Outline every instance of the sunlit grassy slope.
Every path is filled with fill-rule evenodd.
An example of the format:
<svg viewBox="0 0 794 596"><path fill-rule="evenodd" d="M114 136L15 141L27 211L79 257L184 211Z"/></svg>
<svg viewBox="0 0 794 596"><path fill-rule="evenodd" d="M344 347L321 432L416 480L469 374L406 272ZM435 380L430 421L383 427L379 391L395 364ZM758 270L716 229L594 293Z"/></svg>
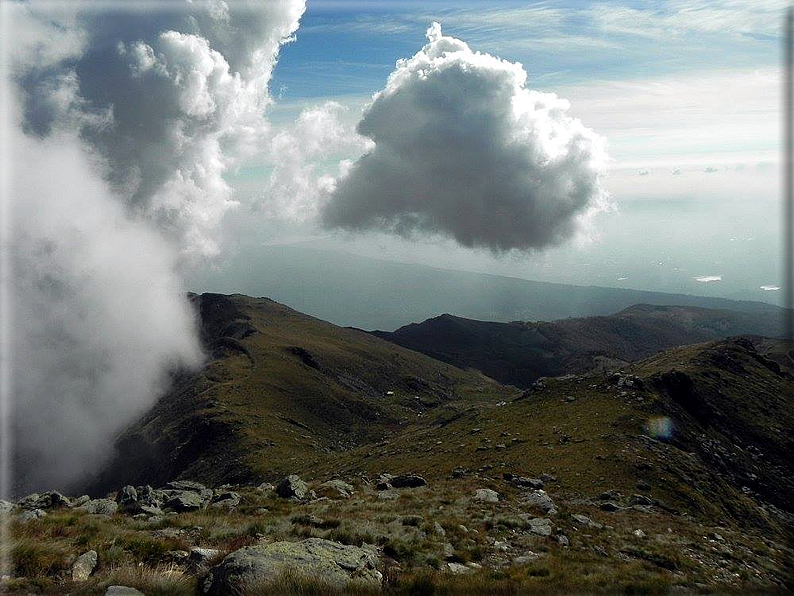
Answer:
<svg viewBox="0 0 794 596"><path fill-rule="evenodd" d="M526 392L500 384L476 372L461 370L364 333L327 324L267 299L203 294L193 298L201 313L211 362L198 374L182 376L156 407L121 437L117 456L93 485L95 493L127 484L159 484L177 477L197 479L211 484L273 480L287 473L298 473L311 480L410 471L432 478L447 478L455 467L530 475L548 473L558 476L557 490L570 496L591 497L609 489L631 494L642 481L651 485L651 493L673 511L715 519L727 516L762 525L773 523L764 504L790 510L787 495L792 494L792 440L784 430L794 427L790 404L794 391L794 378L741 339L676 348L627 367L615 376L603 372L547 380L543 389ZM658 435L657 428L669 429L669 435Z"/></svg>

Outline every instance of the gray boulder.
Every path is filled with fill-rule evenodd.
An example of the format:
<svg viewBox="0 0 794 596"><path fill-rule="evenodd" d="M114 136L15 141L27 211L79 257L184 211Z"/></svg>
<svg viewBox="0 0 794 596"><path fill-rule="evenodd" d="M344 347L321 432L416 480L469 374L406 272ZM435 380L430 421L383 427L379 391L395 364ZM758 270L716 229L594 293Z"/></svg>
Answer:
<svg viewBox="0 0 794 596"><path fill-rule="evenodd" d="M241 503L241 496L237 493L233 491L227 491L219 494L214 498L210 506L214 508L228 509L230 510L235 508Z"/></svg>
<svg viewBox="0 0 794 596"><path fill-rule="evenodd" d="M487 502L499 502L499 495L496 491L489 489L476 489L473 499L476 501Z"/></svg>
<svg viewBox="0 0 794 596"><path fill-rule="evenodd" d="M390 484L395 488L416 488L428 485L427 481L421 476L413 474L401 474L403 475L394 476L391 480Z"/></svg>
<svg viewBox="0 0 794 596"><path fill-rule="evenodd" d="M55 509L69 506L69 499L57 491L50 491L40 494L35 493L25 498L20 504L23 507L30 509Z"/></svg>
<svg viewBox="0 0 794 596"><path fill-rule="evenodd" d="M200 483L194 481L186 480L178 480L167 483L166 488L179 491L191 491L200 493L203 491L207 490L207 487Z"/></svg>
<svg viewBox="0 0 794 596"><path fill-rule="evenodd" d="M201 510L205 505L205 500L201 494L193 491L179 491L173 490L165 503L165 507L176 512L183 512Z"/></svg>
<svg viewBox="0 0 794 596"><path fill-rule="evenodd" d="M510 481L513 485L519 488L523 488L540 489L544 488L544 482L541 480L536 478L522 477L515 477Z"/></svg>
<svg viewBox="0 0 794 596"><path fill-rule="evenodd" d="M258 486L256 490L261 493L266 493L270 492L274 490L274 485L268 482L263 482Z"/></svg>
<svg viewBox="0 0 794 596"><path fill-rule="evenodd" d="M556 507L549 495L543 490L535 490L525 497L523 502L528 506L539 509L545 513L551 515L558 513Z"/></svg>
<svg viewBox="0 0 794 596"><path fill-rule="evenodd" d="M0 500L0 514L8 513L12 511L15 505L12 503L8 501L2 500Z"/></svg>
<svg viewBox="0 0 794 596"><path fill-rule="evenodd" d="M552 532L552 526L551 521L547 518L534 518L529 520L528 519L529 526L529 530L533 533L542 536L550 536Z"/></svg>
<svg viewBox="0 0 794 596"><path fill-rule="evenodd" d="M276 494L280 497L285 498L303 499L306 498L308 491L308 485L296 475L292 474L284 478L276 485L275 490Z"/></svg>
<svg viewBox="0 0 794 596"><path fill-rule="evenodd" d="M279 542L242 548L226 556L221 563L211 569L202 585L203 592L211 596L222 596L239 592L245 586L252 587L275 579L285 572L295 571L308 577L319 578L335 588L343 588L351 581L360 582L372 588L380 588L383 575L377 570L378 558L373 547L357 547L317 538L310 538L299 542Z"/></svg>
<svg viewBox="0 0 794 596"><path fill-rule="evenodd" d="M603 528L603 525L599 523L594 521L588 517L582 514L573 514L572 517L576 522L584 526L589 527L596 529L600 529Z"/></svg>
<svg viewBox="0 0 794 596"><path fill-rule="evenodd" d="M623 509L621 506L613 501L605 501L600 505L600 509L604 511L611 512L615 512Z"/></svg>
<svg viewBox="0 0 794 596"><path fill-rule="evenodd" d="M109 586L105 592L105 596L145 596L144 594L136 589L131 587L114 585L115 586Z"/></svg>
<svg viewBox="0 0 794 596"><path fill-rule="evenodd" d="M35 504L41 495L38 493L33 493L18 500L16 504L22 508L33 508Z"/></svg>
<svg viewBox="0 0 794 596"><path fill-rule="evenodd" d="M350 498L354 492L353 486L348 483L341 480L330 480L323 483L318 487L317 492L319 496L323 496L331 498Z"/></svg>
<svg viewBox="0 0 794 596"><path fill-rule="evenodd" d="M79 507L83 505L91 500L88 495L82 495L82 496L72 499L69 504L69 507L75 508Z"/></svg>
<svg viewBox="0 0 794 596"><path fill-rule="evenodd" d="M211 559L217 556L221 551L214 549L208 548L192 547L188 557L188 562L195 567L201 567L207 565Z"/></svg>
<svg viewBox="0 0 794 596"><path fill-rule="evenodd" d="M24 523L33 520L38 519L47 515L47 513L40 509L26 509L17 515L16 518L18 521Z"/></svg>
<svg viewBox="0 0 794 596"><path fill-rule="evenodd" d="M133 512L137 510L138 502L138 494L136 488L130 485L126 485L117 493L116 500L120 508L124 511Z"/></svg>
<svg viewBox="0 0 794 596"><path fill-rule="evenodd" d="M90 550L78 557L74 562L71 568L72 578L73 582L83 582L88 580L97 564L97 552L93 550Z"/></svg>
<svg viewBox="0 0 794 596"><path fill-rule="evenodd" d="M95 500L90 500L77 508L83 510L90 514L107 515L113 515L118 511L119 505L117 502L110 499L93 499Z"/></svg>

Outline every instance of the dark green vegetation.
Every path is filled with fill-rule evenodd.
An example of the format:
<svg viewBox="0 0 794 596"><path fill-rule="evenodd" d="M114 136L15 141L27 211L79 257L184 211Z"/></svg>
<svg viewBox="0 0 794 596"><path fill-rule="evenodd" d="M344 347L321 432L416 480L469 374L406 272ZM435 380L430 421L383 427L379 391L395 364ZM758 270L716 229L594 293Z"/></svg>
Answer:
<svg viewBox="0 0 794 596"><path fill-rule="evenodd" d="M176 478L199 480L213 487L228 482L243 497L236 510L214 509L136 519L122 512L106 517L64 508L37 520L12 525L17 576L9 586L22 592L101 594L110 583L135 586L148 594L197 594L204 573L174 562L173 552L196 546L218 549L218 556L251 544L318 537L352 545L375 544L381 560L386 594L721 593L780 593L791 579L794 460L792 446L794 380L779 341L739 338L674 348L613 370L549 378L527 391L500 384L474 370L465 371L356 330L338 328L263 298L210 295L192 297L201 315L210 361L200 373L182 375L157 406L119 439L117 454L90 488L97 495L131 484L161 485ZM252 594L367 594L365 587L331 588L317 578L288 575L250 589ZM286 474L300 474L322 497L291 501L253 487L264 481L274 482ZM89 549L97 550L99 563L90 580L72 584L68 572L72 558ZM383 472L422 474L428 487L377 490ZM346 479L356 490L351 498L323 498L318 484L331 478ZM557 511L547 511L532 500L541 481ZM473 498L479 488L497 491L496 503ZM649 320L671 311L650 309Z"/></svg>
<svg viewBox="0 0 794 596"><path fill-rule="evenodd" d="M474 368L501 382L527 388L540 377L579 373L598 368L616 368L622 364L646 358L666 348L716 339L748 334L773 337L779 333L781 319L766 314L676 306L635 305L613 315L552 321L499 323L480 321L445 315L402 327L393 332L373 332L379 337L462 368Z"/></svg>

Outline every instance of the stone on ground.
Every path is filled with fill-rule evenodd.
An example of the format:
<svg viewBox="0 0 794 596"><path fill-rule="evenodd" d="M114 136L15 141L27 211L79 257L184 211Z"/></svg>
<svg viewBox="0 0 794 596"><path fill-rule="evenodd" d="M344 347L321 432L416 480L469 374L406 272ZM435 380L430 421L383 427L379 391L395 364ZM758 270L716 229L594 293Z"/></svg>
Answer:
<svg viewBox="0 0 794 596"><path fill-rule="evenodd" d="M308 491L308 485L296 475L292 474L284 478L276 485L275 490L276 494L280 497L285 498L303 499L306 498Z"/></svg>
<svg viewBox="0 0 794 596"><path fill-rule="evenodd" d="M499 502L499 495L496 491L489 489L479 489L475 491L474 497L473 497L475 501L488 502Z"/></svg>
<svg viewBox="0 0 794 596"><path fill-rule="evenodd" d="M211 569L202 585L203 593L213 596L218 596L236 593L244 586L250 586L274 580L284 573L293 571L311 578L318 578L337 588L343 588L351 581L360 582L372 588L380 588L383 575L377 570L378 558L373 547L356 547L318 538L310 538L299 542L278 542L242 548L226 556L221 563Z"/></svg>
<svg viewBox="0 0 794 596"><path fill-rule="evenodd" d="M78 557L74 562L71 569L72 575L73 582L82 582L87 581L97 564L97 552L93 550L89 550Z"/></svg>

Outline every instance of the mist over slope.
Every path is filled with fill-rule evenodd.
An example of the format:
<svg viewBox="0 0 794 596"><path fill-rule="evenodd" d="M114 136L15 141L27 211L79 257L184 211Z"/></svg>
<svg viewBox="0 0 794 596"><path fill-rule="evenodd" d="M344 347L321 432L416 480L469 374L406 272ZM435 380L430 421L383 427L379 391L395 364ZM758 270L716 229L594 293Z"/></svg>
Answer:
<svg viewBox="0 0 794 596"><path fill-rule="evenodd" d="M720 298L592 286L579 286L533 281L509 277L440 269L421 265L390 262L348 254L289 246L259 246L241 249L228 264L192 275L187 282L194 291L228 293L237 292L254 296L265 295L301 311L339 325L390 331L405 325L447 313L462 317L490 321L543 320L612 314L636 304L692 306L767 314L772 322L780 320L780 308L764 302L736 301Z"/></svg>

